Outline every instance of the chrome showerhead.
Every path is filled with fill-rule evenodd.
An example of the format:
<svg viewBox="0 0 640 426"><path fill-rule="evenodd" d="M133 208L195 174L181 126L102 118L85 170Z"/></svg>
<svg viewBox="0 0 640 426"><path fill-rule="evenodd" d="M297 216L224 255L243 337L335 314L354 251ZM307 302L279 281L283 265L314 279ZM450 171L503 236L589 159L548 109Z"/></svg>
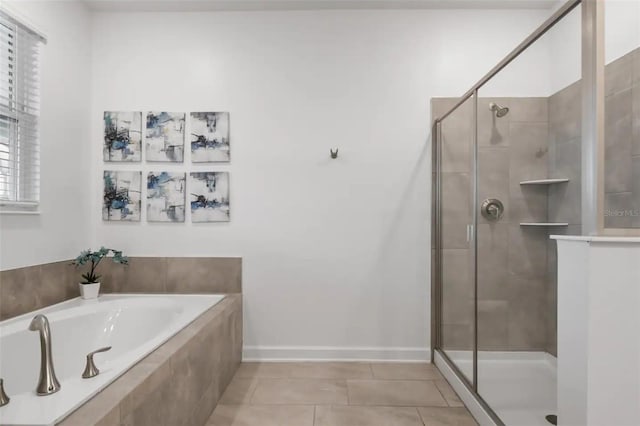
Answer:
<svg viewBox="0 0 640 426"><path fill-rule="evenodd" d="M505 116L509 113L509 108L507 107L501 107L495 103L491 102L489 105L491 111L495 112L497 118L501 118Z"/></svg>

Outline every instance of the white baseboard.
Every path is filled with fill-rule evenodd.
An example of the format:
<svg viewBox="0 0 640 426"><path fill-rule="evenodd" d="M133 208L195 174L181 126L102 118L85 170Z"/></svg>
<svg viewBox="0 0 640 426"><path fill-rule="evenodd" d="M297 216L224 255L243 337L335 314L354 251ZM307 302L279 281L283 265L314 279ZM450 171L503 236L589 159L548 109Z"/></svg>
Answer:
<svg viewBox="0 0 640 426"><path fill-rule="evenodd" d="M430 358L430 352L429 348L409 347L336 347L314 346L244 346L243 351L243 361L260 361L267 362L290 361L368 361L391 362L428 362Z"/></svg>

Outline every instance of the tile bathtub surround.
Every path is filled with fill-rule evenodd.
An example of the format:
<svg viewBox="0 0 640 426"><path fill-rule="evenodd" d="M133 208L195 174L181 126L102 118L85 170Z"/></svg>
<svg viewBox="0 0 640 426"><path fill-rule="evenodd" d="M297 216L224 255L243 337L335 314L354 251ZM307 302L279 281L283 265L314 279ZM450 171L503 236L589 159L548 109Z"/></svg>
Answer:
<svg viewBox="0 0 640 426"><path fill-rule="evenodd" d="M286 362L282 363L242 363L206 425L213 426L350 426L358 425L377 426L387 425L406 426L438 426L447 425L470 426L476 424L453 390L432 364L363 363L325 362L316 363L304 362Z"/></svg>
<svg viewBox="0 0 640 426"><path fill-rule="evenodd" d="M160 347L137 364L106 388L57 425L64 426L109 425L198 426L206 424L221 396L227 388L240 364L242 347L242 298L240 294L229 295Z"/></svg>
<svg viewBox="0 0 640 426"><path fill-rule="evenodd" d="M71 260L63 261L3 271L0 271L0 321L13 317L79 296L77 284L81 276L71 264Z"/></svg>
<svg viewBox="0 0 640 426"><path fill-rule="evenodd" d="M116 265L108 259L99 264L98 272L101 276L101 292L108 293L116 292L141 293L242 293L242 258L200 257L196 258L158 257L130 257L130 266ZM0 320L10 318L79 296L78 283L82 272L71 265L71 260L58 262L8 270L0 272Z"/></svg>
<svg viewBox="0 0 640 426"><path fill-rule="evenodd" d="M104 292L140 293L242 293L242 258L236 257L225 258L219 257L129 257L130 263L127 267L109 262L101 264L98 271L102 276Z"/></svg>

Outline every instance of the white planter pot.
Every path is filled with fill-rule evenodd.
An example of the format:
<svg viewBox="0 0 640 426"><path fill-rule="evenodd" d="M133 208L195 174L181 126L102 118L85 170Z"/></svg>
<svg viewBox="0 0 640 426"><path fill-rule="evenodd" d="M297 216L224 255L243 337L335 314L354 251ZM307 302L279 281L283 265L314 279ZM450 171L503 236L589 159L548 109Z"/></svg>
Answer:
<svg viewBox="0 0 640 426"><path fill-rule="evenodd" d="M99 293L100 287L100 283L84 284L80 283L79 286L81 297L84 299L97 299Z"/></svg>

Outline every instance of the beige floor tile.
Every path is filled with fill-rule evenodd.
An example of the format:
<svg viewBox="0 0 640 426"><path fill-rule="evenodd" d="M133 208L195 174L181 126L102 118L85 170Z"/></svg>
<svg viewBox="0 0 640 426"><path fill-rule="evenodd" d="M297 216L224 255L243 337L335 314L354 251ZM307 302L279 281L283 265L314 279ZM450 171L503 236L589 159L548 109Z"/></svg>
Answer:
<svg viewBox="0 0 640 426"><path fill-rule="evenodd" d="M335 379L369 379L373 378L371 368L369 363L348 362L311 362L309 363L301 363L297 364L291 370L291 374L290 378L312 378Z"/></svg>
<svg viewBox="0 0 640 426"><path fill-rule="evenodd" d="M295 363L284 362L282 363L272 363L250 362L244 363L243 361L240 365L236 373L236 377L243 378L286 378L290 376L290 370L295 367Z"/></svg>
<svg viewBox="0 0 640 426"><path fill-rule="evenodd" d="M447 403L433 381L401 380L347 380L349 403L355 405L401 406L441 406L446 407Z"/></svg>
<svg viewBox="0 0 640 426"><path fill-rule="evenodd" d="M277 406L273 405L269 406L249 405L218 405L205 426L313 426L314 416L314 406L287 406L281 405Z"/></svg>
<svg viewBox="0 0 640 426"><path fill-rule="evenodd" d="M450 407L464 407L464 405L457 395L453 389L446 380L436 380L435 383L438 389L442 394Z"/></svg>
<svg viewBox="0 0 640 426"><path fill-rule="evenodd" d="M248 378L240 378L235 376L226 389L220 401L220 404L226 405L249 404L252 396L257 384L258 379Z"/></svg>
<svg viewBox="0 0 640 426"><path fill-rule="evenodd" d="M347 386L345 380L321 379L259 379L251 401L252 404L303 404L326 405L334 404L339 405L348 403L347 392Z"/></svg>
<svg viewBox="0 0 640 426"><path fill-rule="evenodd" d="M466 408L447 408L425 407L419 407L418 410L421 416L425 426L476 426L477 424Z"/></svg>
<svg viewBox="0 0 640 426"><path fill-rule="evenodd" d="M375 379L391 379L414 380L431 380L442 379L442 377L435 365L428 363L373 363L371 365Z"/></svg>
<svg viewBox="0 0 640 426"><path fill-rule="evenodd" d="M354 406L316 406L314 426L424 426L416 408L408 407L376 407Z"/></svg>
<svg viewBox="0 0 640 426"><path fill-rule="evenodd" d="M304 362L298 363L285 362L281 363L242 363L237 374L238 377L249 378L253 377L262 378L311 378L334 379L362 379L373 378L369 363L347 362Z"/></svg>

